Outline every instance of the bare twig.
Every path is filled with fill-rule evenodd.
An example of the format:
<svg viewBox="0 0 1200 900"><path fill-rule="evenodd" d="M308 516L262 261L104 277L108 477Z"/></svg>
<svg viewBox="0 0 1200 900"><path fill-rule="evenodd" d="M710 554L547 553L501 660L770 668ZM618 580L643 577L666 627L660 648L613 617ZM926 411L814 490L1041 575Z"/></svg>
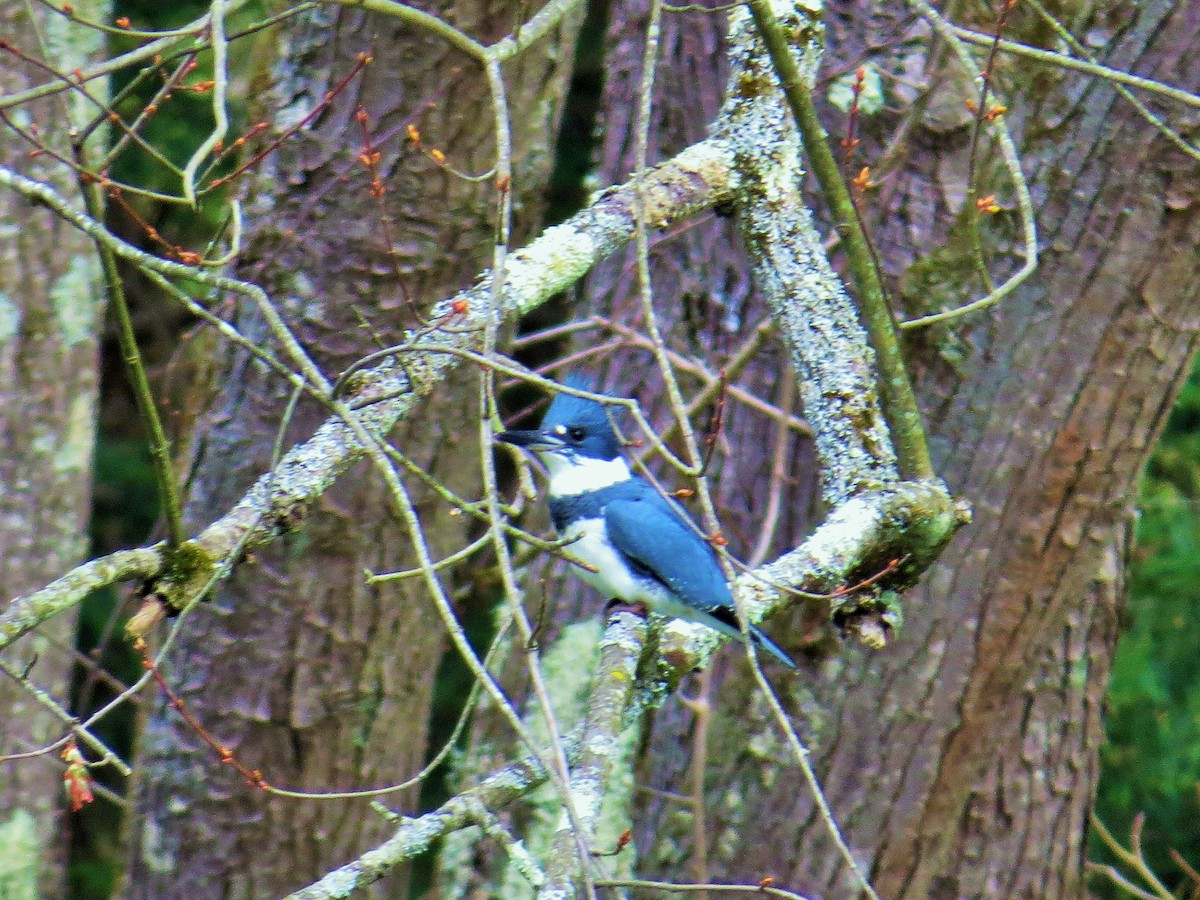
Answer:
<svg viewBox="0 0 1200 900"><path fill-rule="evenodd" d="M785 900L809 900L804 896L773 885L773 879L765 878L758 884L735 885L710 883L706 884L684 884L672 882L632 879L618 879L600 880L596 883L600 886L649 890L671 893L694 893L699 892L753 895L785 898Z"/></svg>
<svg viewBox="0 0 1200 900"><path fill-rule="evenodd" d="M195 176L198 169L212 151L222 143L228 131L229 124L226 98L228 83L227 58L227 43L225 31L226 0L211 0L208 32L213 58L214 82L212 92L212 103L214 118L214 128L192 155L185 166L182 175L182 192L186 201L194 207L196 203Z"/></svg>
<svg viewBox="0 0 1200 900"><path fill-rule="evenodd" d="M1132 892L1135 896L1155 898L1159 900L1175 900L1175 896L1157 877L1145 859L1141 844L1141 831L1144 824L1144 815L1140 813L1135 816L1130 831L1130 845L1127 849L1111 834L1095 812L1091 812L1090 823L1105 845L1118 859L1121 863L1130 868L1147 886L1149 893L1141 892L1115 870L1110 867L1098 867L1100 871L1120 886Z"/></svg>
<svg viewBox="0 0 1200 900"><path fill-rule="evenodd" d="M1089 59L1079 59L1060 52L1035 47L1007 39L1000 39L998 47L1003 52L1035 60L1053 66L1082 72L1113 82L1130 86L1150 93L1154 93L1191 107L1200 108L1200 96L1162 82L1103 65ZM991 46L995 39L993 35L978 32L956 25L952 25L953 34L965 42L986 47Z"/></svg>
<svg viewBox="0 0 1200 900"><path fill-rule="evenodd" d="M81 83L108 76L128 66L160 56L165 56L178 46L183 45L190 38L196 38L204 33L209 24L210 15L206 14L187 25L173 31L161 32L161 36L133 50L79 71L76 82ZM71 84L64 80L55 80L48 83L21 91L0 95L0 110L16 107L37 99L70 89ZM228 0L226 11L229 15L247 4L248 0Z"/></svg>
<svg viewBox="0 0 1200 900"><path fill-rule="evenodd" d="M94 765L112 765L123 777L130 777L133 771L125 762L90 730L84 726L45 691L35 685L22 673L5 661L0 660L0 670L17 683L41 705L48 710L68 728L68 735L59 741L37 751L37 755L52 752L71 740L73 736L99 756ZM26 754L15 754L5 757L6 761L17 758Z"/></svg>

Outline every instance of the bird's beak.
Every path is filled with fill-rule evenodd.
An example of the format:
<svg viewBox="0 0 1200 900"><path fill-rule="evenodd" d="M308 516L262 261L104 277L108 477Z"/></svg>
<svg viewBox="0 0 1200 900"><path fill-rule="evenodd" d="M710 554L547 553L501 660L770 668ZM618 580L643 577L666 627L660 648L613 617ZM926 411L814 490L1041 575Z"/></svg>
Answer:
<svg viewBox="0 0 1200 900"><path fill-rule="evenodd" d="M499 433L495 435L495 440L537 452L551 452L561 448L566 444L563 440L554 434L539 430L514 430Z"/></svg>

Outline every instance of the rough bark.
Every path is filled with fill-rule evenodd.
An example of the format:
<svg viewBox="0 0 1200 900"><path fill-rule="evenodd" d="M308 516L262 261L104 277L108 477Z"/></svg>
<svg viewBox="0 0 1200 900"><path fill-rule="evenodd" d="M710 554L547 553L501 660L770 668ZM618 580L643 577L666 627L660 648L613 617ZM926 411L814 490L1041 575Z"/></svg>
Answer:
<svg viewBox="0 0 1200 900"><path fill-rule="evenodd" d="M394 343L414 321L411 311L451 293L487 264L494 224L492 183L466 183L419 153L405 137L410 124L459 171L486 171L494 154L485 78L476 63L397 20L343 10L311 13L287 31L281 80L274 90L285 120L302 116L369 51L374 60L313 124L287 143L259 181L243 270L276 296L305 346L332 376L381 344ZM300 532L241 565L227 586L189 617L169 669L184 698L211 731L275 785L330 791L393 783L422 767L433 674L443 651L443 629L419 581L364 586L362 570L387 571L413 565L408 536L398 527L381 484L364 465L324 496ZM245 897L275 895L307 882L376 841L388 824L360 802L267 799L240 784L172 714L161 708L150 723L143 756L147 774L139 805L147 818L134 849L131 896ZM287 393L281 384L239 353L228 353L218 377L223 384L203 425L188 515L193 532L226 511L267 465ZM505 66L514 128L516 200L529 201L544 178L565 70L558 63L574 32L570 24ZM479 483L475 381L468 373L447 384L420 419L392 437L415 463L470 498ZM497 40L528 10L518 4L444 5L438 12L480 40ZM468 526L443 503L413 487L435 558L463 546ZM364 142L355 111L365 109L386 192L382 210L369 193L370 176L357 159ZM302 404L286 435L307 437L328 412ZM243 309L238 324L253 334L260 326L251 310ZM411 812L416 796L391 796L389 804ZM526 228L537 220L533 202L519 216Z"/></svg>
<svg viewBox="0 0 1200 900"><path fill-rule="evenodd" d="M96 408L98 335L103 309L97 264L91 242L44 209L32 205L12 191L0 193L0 581L6 597L19 595L77 564L86 552ZM42 757L4 762L0 800L0 894L16 898L58 895L62 889L65 837L60 764L54 753ZM64 29L60 17L17 4L0 9L0 31L7 40L37 56L40 36L50 35L55 64L68 71L98 55L99 39L90 31ZM74 616L63 616L40 627L7 661L57 698L66 697L74 640ZM63 724L6 676L0 681L0 755L32 751L63 736ZM0 158L17 161L22 173L48 181L70 196L79 195L70 174L50 159L27 159L28 143L6 128L0 130ZM31 104L28 111L59 150L67 150L66 131L85 109L62 99ZM0 71L0 94L44 82L45 73L6 56ZM79 3L83 15L103 17L107 3Z"/></svg>
<svg viewBox="0 0 1200 900"><path fill-rule="evenodd" d="M1197 292L1195 168L1101 83L1037 71L1026 62L1001 67L1003 88L1034 192L1045 258L1035 280L993 313L958 323L952 333L910 341L940 473L977 516L908 599L908 621L899 641L881 653L812 641L805 676L782 686L791 709L805 727L844 833L885 897L1077 897L1082 895L1082 861L1101 730L1101 703L1113 646L1135 481L1196 349L1200 302ZM854 896L854 889L797 775L779 762L787 757L763 709L743 701L748 689L735 677L718 687L723 703L708 737L707 872L719 880L751 882L772 873L780 884L817 896ZM943 131L918 118L902 146L905 165L888 179L870 214L874 241L900 295L904 270L944 244L960 203L968 130ZM1103 54L1109 64L1196 89L1196 73L1185 57L1200 25L1196 3L1125 8ZM695 872L693 820L679 804L649 797L636 817L645 873L685 878ZM830 9L831 47L822 70L840 74L862 63L867 43L884 55L909 26L900 10L846 3ZM687 793L692 713L677 707L658 716L651 753L643 767L652 788ZM1003 217L984 231L996 261L1019 243ZM960 302L979 287L960 285L944 250L936 286ZM702 59L669 57L660 84L694 79ZM742 444L721 471L763 464L752 443ZM688 271L690 246L665 250L668 271ZM985 193L1004 185L995 165L984 163ZM613 135L609 172L629 167ZM878 159L880 134L861 151L866 163ZM636 9L627 12L625 37L638 30ZM830 131L844 134L845 119L830 117Z"/></svg>

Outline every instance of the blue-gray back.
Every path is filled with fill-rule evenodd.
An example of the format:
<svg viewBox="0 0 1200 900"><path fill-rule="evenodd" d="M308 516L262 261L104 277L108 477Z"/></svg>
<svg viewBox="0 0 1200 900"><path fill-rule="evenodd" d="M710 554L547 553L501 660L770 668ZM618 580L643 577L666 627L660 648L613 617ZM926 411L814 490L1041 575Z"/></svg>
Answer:
<svg viewBox="0 0 1200 900"><path fill-rule="evenodd" d="M629 480L588 494L550 499L550 509L556 530L561 533L569 523L578 520L604 517L609 543L630 562L634 570L657 580L681 599L697 608L732 607L732 597L712 547L668 500L664 498L645 479L635 476Z"/></svg>

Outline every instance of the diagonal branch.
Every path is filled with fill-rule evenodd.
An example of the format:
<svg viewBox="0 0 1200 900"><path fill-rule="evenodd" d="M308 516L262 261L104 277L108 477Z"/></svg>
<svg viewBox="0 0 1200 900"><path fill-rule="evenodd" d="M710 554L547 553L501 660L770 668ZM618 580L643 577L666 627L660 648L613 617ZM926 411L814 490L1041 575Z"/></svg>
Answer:
<svg viewBox="0 0 1200 900"><path fill-rule="evenodd" d="M453 797L440 807L419 817L403 819L393 836L376 848L365 853L357 859L329 873L318 881L289 896L288 900L331 900L350 897L356 891L381 879L396 866L428 850L436 840L454 831L479 822L480 810L496 810L521 797L544 782L549 774L535 754L498 770L475 787ZM569 761L578 755L578 742L568 735L563 741Z"/></svg>
<svg viewBox="0 0 1200 900"><path fill-rule="evenodd" d="M237 548L251 550L300 525L309 506L366 452L350 424L336 415L327 420L310 439L290 450L276 468L260 477L233 508L186 545L184 556L172 560L170 575L154 587L173 605L183 605L194 585L205 583L218 564ZM384 435L419 403L462 357L453 351L482 349L492 286L490 273L483 273L474 286L435 306L431 319L440 326L411 336L413 341L435 349L406 354L402 365L394 359L355 375L349 388L358 423L372 435ZM587 273L595 264L632 240L634 228L634 188L629 183L606 191L594 204L507 257L502 293L502 317L509 321L534 309ZM647 173L643 190L647 223L662 229L732 198L733 182L730 151L723 141L711 140L696 144ZM73 570L35 593L16 598L0 613L0 650L51 617L78 604L89 591L121 580L152 579L164 572L165 548L158 546L104 558ZM86 232L138 264L147 256L74 210L66 200L49 189L0 166L0 185L30 191L31 199L45 203L67 221ZM188 267L164 263L165 274L192 274Z"/></svg>
<svg viewBox="0 0 1200 900"><path fill-rule="evenodd" d="M762 43L762 50L743 39L735 43L745 47L740 78L755 77L761 100L745 102L746 91L730 91L730 101L770 115L779 104L780 91L794 118L805 150L844 245L861 315L870 337L878 369L878 388L899 460L900 476L911 479L932 479L934 474L918 404L905 366L894 318L885 294L874 255L847 186L841 174L816 111L810 86L818 56L821 34L819 19L808 9L782 2L778 4L787 17L786 27L777 17L772 0L748 0L747 5ZM766 145L775 152L786 152L790 142L784 134L775 133L776 141ZM730 22L734 33L745 27L744 14L735 13ZM799 174L799 167L787 166L783 177L775 176L771 181L787 182L792 173ZM788 33L799 34L801 49L793 51L788 42ZM776 73L764 80L766 58ZM797 56L807 70L803 74Z"/></svg>
<svg viewBox="0 0 1200 900"><path fill-rule="evenodd" d="M151 547L120 551L82 564L40 589L12 600L0 615L0 649L4 648L45 621L81 602L90 592L112 584L130 580L151 578L161 572L166 548L163 543Z"/></svg>
<svg viewBox="0 0 1200 900"><path fill-rule="evenodd" d="M897 462L881 407L872 347L853 304L827 258L802 191L801 147L796 127L784 103L779 81L745 12L730 16L731 74L719 128L732 147L740 180L738 197L739 225L752 265L755 284L766 301L791 353L807 419L812 424L821 467L822 496L831 508L861 490L897 480ZM796 80L811 79L820 54L817 25L804 19L807 38L798 51L804 67L803 78L789 54Z"/></svg>

